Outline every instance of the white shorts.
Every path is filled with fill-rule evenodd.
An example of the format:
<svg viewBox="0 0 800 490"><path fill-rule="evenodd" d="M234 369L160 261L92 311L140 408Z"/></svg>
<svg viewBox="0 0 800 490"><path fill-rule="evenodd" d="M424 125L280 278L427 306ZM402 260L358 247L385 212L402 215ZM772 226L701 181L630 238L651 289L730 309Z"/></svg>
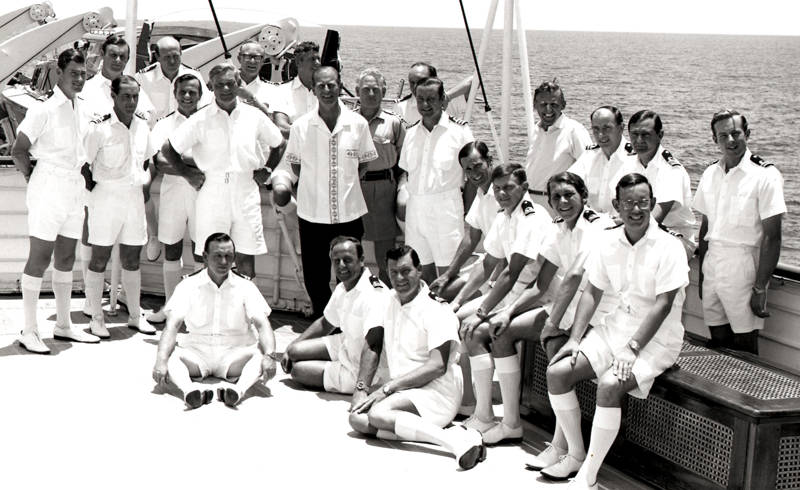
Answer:
<svg viewBox="0 0 800 490"><path fill-rule="evenodd" d="M331 361L326 364L323 374L323 384L325 391L346 394L353 394L357 380L359 366L349 366L347 362L342 362L341 355L343 334L323 336L323 339ZM373 386L378 386L383 384L388 379L383 354L382 356L382 362L373 378Z"/></svg>
<svg viewBox="0 0 800 490"><path fill-rule="evenodd" d="M28 213L28 235L50 242L55 241L58 235L74 239L80 239L82 234L84 217L84 207L86 203L86 194L84 179L78 170L66 170L40 161L35 167L27 187L26 202Z"/></svg>
<svg viewBox="0 0 800 490"><path fill-rule="evenodd" d="M435 379L422 387L401 391L413 404L422 418L438 426L443 427L451 423L457 414L463 393L463 380L461 370L455 362L449 366L445 375Z"/></svg>
<svg viewBox="0 0 800 490"><path fill-rule="evenodd" d="M145 214L145 207L142 186L135 185L110 184L99 182L89 195L88 225L89 231L89 244L103 246L112 246L118 241L122 244L132 246L143 246L147 241L147 228Z"/></svg>
<svg viewBox="0 0 800 490"><path fill-rule="evenodd" d="M263 231L260 194L258 187L252 177L252 172L234 173L206 174L206 180L197 195L196 206L196 241L195 254L202 255L205 241L211 234L219 232L227 233L232 237L237 252L249 255L258 255L268 253Z"/></svg>
<svg viewBox="0 0 800 490"><path fill-rule="evenodd" d="M667 349L651 339L641 350L632 367L632 372L637 382L637 388L631 391L631 395L642 399L647 397L656 377L674 365L680 353L680 343L673 349ZM585 355L598 378L611 369L615 351L615 343L609 336L608 327L602 326L591 328L580 343L580 351Z"/></svg>
<svg viewBox="0 0 800 490"><path fill-rule="evenodd" d="M431 195L411 195L408 200L406 214L405 242L417 252L422 264L434 263L439 267L448 267L455 256L459 245L464 235L464 213L462 197L459 188L453 190Z"/></svg>
<svg viewBox="0 0 800 490"><path fill-rule="evenodd" d="M172 175L164 175L160 188L160 199L158 211L159 218L158 225L158 237L160 242L167 245L176 244L185 237L188 223L188 230L191 241L195 241L196 224L196 206L197 192L183 177Z"/></svg>
<svg viewBox="0 0 800 490"><path fill-rule="evenodd" d="M179 355L181 358L191 362L199 368L201 374L201 378L212 376L223 379L228 379L227 375L232 363L249 355L254 356L262 356L257 345L228 347L226 346L213 346L194 343L190 343L184 346L179 345L176 349L174 355Z"/></svg>
<svg viewBox="0 0 800 490"><path fill-rule="evenodd" d="M758 249L749 247L720 245L715 243L710 243L703 265L704 276L702 305L705 323L709 326L716 326L730 324L733 333L745 333L755 330L761 330L764 326L764 319L755 316L749 306L753 286L756 276L758 257Z"/></svg>

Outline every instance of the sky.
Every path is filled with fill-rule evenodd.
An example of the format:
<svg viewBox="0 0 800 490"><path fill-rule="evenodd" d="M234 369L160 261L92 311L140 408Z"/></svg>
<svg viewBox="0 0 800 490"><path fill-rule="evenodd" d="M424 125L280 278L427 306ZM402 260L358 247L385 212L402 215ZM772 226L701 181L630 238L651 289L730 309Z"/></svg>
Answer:
<svg viewBox="0 0 800 490"><path fill-rule="evenodd" d="M676 0L661 2L654 0L621 0L600 2L596 0L519 0L525 29L593 31L776 35L800 35L794 0ZM273 15L278 19L289 16L297 17L301 24L406 26L425 27L464 27L458 0L216 0L215 4L220 18L228 20L252 20L255 14ZM153 20L161 18L210 18L207 0L138 0L139 18ZM100 6L110 6L119 20L125 16L126 0L50 0L59 18L91 10ZM485 25L491 0L463 0L471 28L481 28ZM26 0L3 0L0 13L34 3ZM499 0L494 28L502 28L505 0Z"/></svg>

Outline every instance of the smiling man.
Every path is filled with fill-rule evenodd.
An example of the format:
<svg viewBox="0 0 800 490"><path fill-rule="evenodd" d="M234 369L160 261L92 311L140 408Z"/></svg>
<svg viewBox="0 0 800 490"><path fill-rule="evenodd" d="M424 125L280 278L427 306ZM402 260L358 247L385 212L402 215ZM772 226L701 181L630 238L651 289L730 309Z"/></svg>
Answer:
<svg viewBox="0 0 800 490"><path fill-rule="evenodd" d="M682 347L684 329L681 322L684 288L688 283L688 268L683 248L679 240L657 226L650 214L655 202L650 184L642 174L626 174L619 180L613 204L623 224L602 234L587 263L588 284L580 299L569 339L553 358L547 370L548 391L551 404L568 445L567 454L541 472L543 476L555 480L565 480L577 473L571 487L575 489L596 489L598 471L619 430L621 418L621 402L626 392L638 398L646 398L655 378L675 363ZM581 433L581 413L574 387L580 380L597 378L597 401L587 456ZM583 336L606 291L613 292L618 300L615 309Z"/></svg>
<svg viewBox="0 0 800 490"><path fill-rule="evenodd" d="M751 153L747 144L750 133L746 117L735 111L724 110L714 114L711 124L713 138L723 157L709 166L704 172L696 192L693 205L702 215L702 223L699 235L700 279L700 296L703 302L704 320L710 329L712 344L758 354L758 331L764 327L764 318L770 316L766 309L768 284L780 257L782 233L782 219L787 210L783 193L783 178L774 165Z"/></svg>
<svg viewBox="0 0 800 490"><path fill-rule="evenodd" d="M289 344L281 362L283 369L291 374L293 380L303 385L316 389L322 388L326 391L349 394L359 393L366 396L371 386L362 381L357 381L361 353L364 346L364 333L375 327L381 327L387 297L386 286L364 266L364 251L360 241L354 237L338 236L330 244L330 255L338 283L325 309L323 316L316 320L299 336ZM382 379L386 373L378 372L376 380ZM342 331L337 334L331 334L336 328ZM360 399L355 395L354 401Z"/></svg>

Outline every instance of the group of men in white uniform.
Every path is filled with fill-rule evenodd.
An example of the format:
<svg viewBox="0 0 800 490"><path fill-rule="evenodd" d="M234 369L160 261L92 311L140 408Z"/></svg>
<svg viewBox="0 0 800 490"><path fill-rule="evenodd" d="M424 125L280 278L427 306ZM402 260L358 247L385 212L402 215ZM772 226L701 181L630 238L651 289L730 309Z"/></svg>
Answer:
<svg viewBox="0 0 800 490"><path fill-rule="evenodd" d="M416 78L412 93L420 119L397 138L396 129L378 139L375 131L391 118L366 101L370 122L338 101L342 81L336 69L318 66L318 49L306 44L299 55L300 72L282 102L269 106L270 87L259 87L254 65L265 58L257 45L244 45L238 56L248 86L233 65L224 63L210 70L213 102L200 107L206 92L199 73L175 68L174 47L168 40L160 49L163 62L136 79L120 74L107 85L113 106L90 122L82 113L85 63L79 51L67 50L58 58L59 80L53 96L26 116L13 150L16 165L30 181L28 196L31 254L21 281L27 319L19 342L31 352L48 351L38 335L35 307L44 270L55 255L56 336L89 343L108 337L100 307L105 267L113 244L119 241L131 326L147 334L155 331L139 314L139 254L147 239L144 192L154 171L142 165L153 156L156 170L165 174L158 239L165 245L166 326L153 378L174 380L192 409L210 401L214 393L191 379L211 375L239 381L220 388L218 397L233 407L257 379L272 377L277 357L263 297L230 269L234 261L245 276L254 276L254 256L265 252L258 188L260 169L277 167L271 178L275 204L288 204L295 183L306 276L317 280L310 292L318 320L288 347L280 362L296 381L312 387L353 394L350 421L356 431L385 438L429 442L449 450L466 470L486 458L485 445L522 437L519 409L520 368L515 348L517 339L541 340L549 358L548 389L558 426L552 443L531 466L553 480L572 478L575 488L596 488L597 472L618 431L623 394L646 397L654 379L677 360L683 337L680 313L688 280L687 254L692 255L694 220L687 172L661 144L662 122L657 113L641 110L628 121L631 143L625 142L622 113L613 106L598 107L590 117L594 146L582 126L562 113L567 101L556 82L544 82L533 94L539 121L529 148L527 165L493 165L487 145L474 141L468 126L445 112L449 100L441 80L433 76ZM747 150L748 126L744 115L724 110L712 118L712 136L724 156L704 173L692 205L703 214L699 247L704 310L714 344L754 351L766 311L766 289L780 252L781 217L785 213L780 172ZM379 141L400 148L376 177L397 178L397 210L406 222L406 245L387 250L383 266L393 290L364 267L361 218L367 211L361 185ZM87 205L91 259L85 276L92 335L69 325L72 264ZM598 401L588 455L584 449L574 384L585 378L598 378ZM178 284L183 236L188 222L196 255L203 255L207 267ZM491 405L492 370L497 370L504 406L503 421L495 421ZM385 79L373 70L359 78L358 88L385 95ZM463 424L446 429L462 405L471 405L461 394L474 390L474 413ZM193 342L172 357L179 322L187 322ZM460 268L480 245L487 253L467 277L459 277ZM104 45L109 67L122 60L122 42ZM463 177L477 192L464 224ZM164 116L151 134L146 111ZM326 292L331 262L340 284ZM469 358L468 379L456 365L460 357ZM143 107L139 86L152 105ZM288 118L290 136L282 159ZM39 160L33 173L29 153Z"/></svg>

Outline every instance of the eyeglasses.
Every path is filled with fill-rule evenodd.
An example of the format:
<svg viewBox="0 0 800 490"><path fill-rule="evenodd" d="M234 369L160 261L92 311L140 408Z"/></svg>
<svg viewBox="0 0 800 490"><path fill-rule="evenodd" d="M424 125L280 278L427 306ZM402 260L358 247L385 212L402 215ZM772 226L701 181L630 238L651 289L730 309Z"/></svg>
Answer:
<svg viewBox="0 0 800 490"><path fill-rule="evenodd" d="M642 199L637 201L631 200L627 200L619 201L620 206L623 210L628 211L632 210L636 204L640 210L649 210L651 207L651 199Z"/></svg>
<svg viewBox="0 0 800 490"><path fill-rule="evenodd" d="M263 60L264 58L263 56L257 55L248 55L240 54L239 56L243 59L249 61L259 62Z"/></svg>

